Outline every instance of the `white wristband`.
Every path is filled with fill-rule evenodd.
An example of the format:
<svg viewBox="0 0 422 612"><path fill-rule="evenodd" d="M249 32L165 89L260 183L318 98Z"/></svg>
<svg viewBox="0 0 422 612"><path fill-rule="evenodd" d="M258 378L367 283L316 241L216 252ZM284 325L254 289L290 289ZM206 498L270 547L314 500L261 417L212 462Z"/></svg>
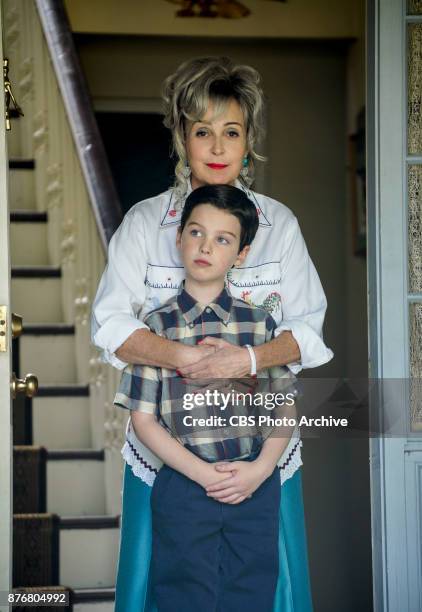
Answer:
<svg viewBox="0 0 422 612"><path fill-rule="evenodd" d="M243 346L248 350L250 358L251 364L251 368L250 375L252 376L256 376L257 372L257 366L255 353L253 348L251 345L248 344Z"/></svg>

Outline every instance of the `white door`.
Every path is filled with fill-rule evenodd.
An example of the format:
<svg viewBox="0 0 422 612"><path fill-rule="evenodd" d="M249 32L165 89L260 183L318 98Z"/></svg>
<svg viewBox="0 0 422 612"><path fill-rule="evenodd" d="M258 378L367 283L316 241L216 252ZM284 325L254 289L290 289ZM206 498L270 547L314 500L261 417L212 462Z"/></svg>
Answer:
<svg viewBox="0 0 422 612"><path fill-rule="evenodd" d="M8 173L8 163L5 126L5 104L4 95L0 94L0 591L8 591L11 585L12 559L12 442L10 382L11 378L11 339L10 280L9 222L7 177ZM0 39L0 62L3 58L3 43L1 34ZM0 31L3 35L3 28L2 15L0 10Z"/></svg>
<svg viewBox="0 0 422 612"><path fill-rule="evenodd" d="M384 423L395 423L394 434L371 438L371 487L374 608L376 612L420 612L422 605L422 402L421 384L415 385L422 377L422 51L422 0L367 0L368 47L367 51L368 167L368 279L369 301L370 376L383 380L386 393L382 403L372 405Z"/></svg>
<svg viewBox="0 0 422 612"><path fill-rule="evenodd" d="M7 94L0 93L0 585L1 601L5 600L6 593L12 587L12 556L13 496L12 469L13 451L12 418L12 392L11 383L13 378L13 392L23 392L31 396L36 392L38 385L35 375L24 381L17 381L11 369L12 333L12 317L13 317L16 336L20 334L22 321L12 315L10 298L11 280L9 230L8 171L9 162L7 142L11 132L6 130L6 97L12 110L14 101L11 95L13 87L9 80L9 63L5 66L3 32L4 16L0 6L0 62L3 66L3 79ZM14 123L8 121L9 127Z"/></svg>

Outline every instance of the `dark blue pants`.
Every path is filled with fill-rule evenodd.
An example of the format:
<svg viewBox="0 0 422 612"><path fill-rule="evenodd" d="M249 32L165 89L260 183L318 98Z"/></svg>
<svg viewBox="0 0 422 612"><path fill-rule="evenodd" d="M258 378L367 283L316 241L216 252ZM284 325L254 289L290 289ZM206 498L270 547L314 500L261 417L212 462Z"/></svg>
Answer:
<svg viewBox="0 0 422 612"><path fill-rule="evenodd" d="M252 497L238 504L225 504L208 497L202 487L168 466L162 466L155 481L151 496L153 538L152 543L152 586L159 612L257 612L272 612L279 567L278 535L279 531L280 477L278 467L273 473L254 493Z"/></svg>

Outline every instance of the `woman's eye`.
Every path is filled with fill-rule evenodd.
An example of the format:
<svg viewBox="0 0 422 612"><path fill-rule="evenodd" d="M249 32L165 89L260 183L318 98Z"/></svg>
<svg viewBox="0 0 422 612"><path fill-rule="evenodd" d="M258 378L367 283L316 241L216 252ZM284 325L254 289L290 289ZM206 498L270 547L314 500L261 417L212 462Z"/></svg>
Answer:
<svg viewBox="0 0 422 612"><path fill-rule="evenodd" d="M196 136L203 137L207 135L207 131L204 129L200 129L196 131Z"/></svg>
<svg viewBox="0 0 422 612"><path fill-rule="evenodd" d="M235 138L239 136L239 133L235 130L230 130L229 129L228 134L231 138Z"/></svg>

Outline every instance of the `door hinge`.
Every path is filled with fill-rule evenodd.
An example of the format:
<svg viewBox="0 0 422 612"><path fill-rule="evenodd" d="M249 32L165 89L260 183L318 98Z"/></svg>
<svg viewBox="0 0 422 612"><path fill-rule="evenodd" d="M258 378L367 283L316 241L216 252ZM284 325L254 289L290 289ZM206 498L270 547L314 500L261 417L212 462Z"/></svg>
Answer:
<svg viewBox="0 0 422 612"><path fill-rule="evenodd" d="M6 352L7 348L7 337L6 333L7 327L6 329L7 323L7 306L0 306L0 352Z"/></svg>
<svg viewBox="0 0 422 612"><path fill-rule="evenodd" d="M17 102L15 98L12 90L12 86L9 77L9 62L8 58L3 58L3 73L4 83L5 105L5 117L6 129L7 131L11 130L10 115L10 103L12 102L15 110L19 115L24 116L24 114L21 108Z"/></svg>

